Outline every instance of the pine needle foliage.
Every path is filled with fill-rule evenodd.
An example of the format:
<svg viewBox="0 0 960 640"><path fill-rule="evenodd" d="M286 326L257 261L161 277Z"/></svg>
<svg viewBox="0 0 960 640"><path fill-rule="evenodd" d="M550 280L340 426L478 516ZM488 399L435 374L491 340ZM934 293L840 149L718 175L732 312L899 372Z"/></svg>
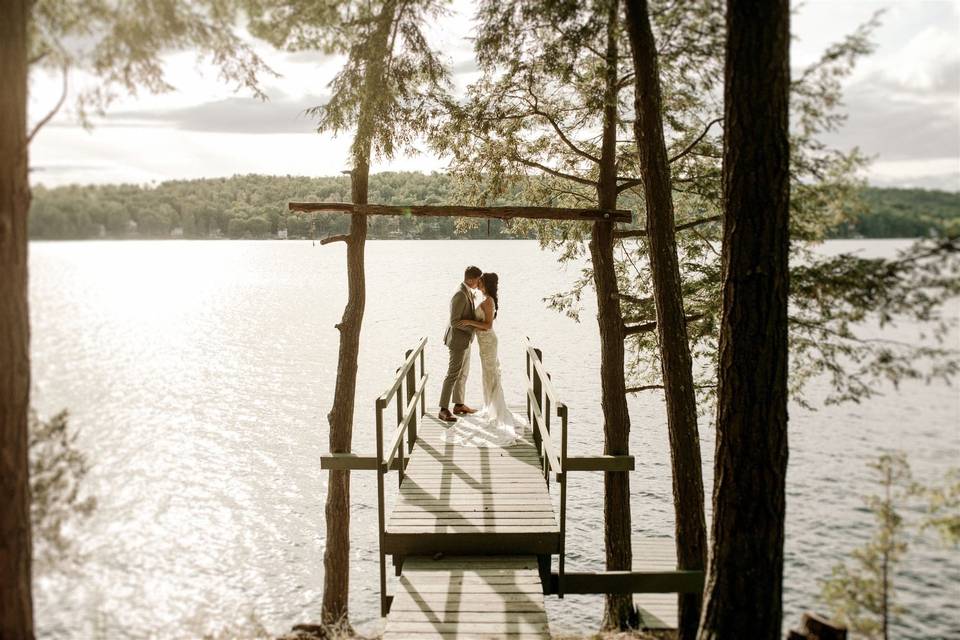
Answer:
<svg viewBox="0 0 960 640"><path fill-rule="evenodd" d="M216 66L221 79L262 99L267 99L261 84L262 77L275 75L244 38L237 26L237 4L231 0L152 0L148 2L125 2L121 0L38 0L34 3L30 28L30 54L31 70L59 70L63 75L63 101L67 97L68 77L85 80L74 93L74 114L87 125L91 113L100 113L123 92L134 96L143 90L153 93L167 92L175 88L165 72L163 56L178 51L195 50L199 60L208 60Z"/></svg>
<svg viewBox="0 0 960 640"><path fill-rule="evenodd" d="M943 301L958 293L960 243L947 225L940 236L919 242L892 259L871 259L851 253L826 257L816 248L833 230L852 226L864 213L862 172L870 160L857 149L832 149L822 139L843 125L842 84L859 60L873 51L872 36L883 15L878 14L825 50L815 62L797 71L791 83L791 398L809 407L802 392L809 381L825 373L832 386L826 402L862 401L907 379L954 378L960 353L943 340L955 320L943 315ZM514 188L525 204L595 207L605 59L601 21L603 0L582 3L560 0L480 2L476 51L482 73L462 101L448 101L430 139L437 150L452 157L451 169L462 199L482 204ZM650 12L661 68L665 132L670 157L684 303L701 411L707 412L715 392L720 292L720 235L724 5L715 0L654 4ZM616 257L620 303L627 326L628 392L662 389L660 356L644 227L645 215L632 127L632 69L626 54L616 64L622 87L618 95L618 206L635 210L635 223L622 232ZM567 223L525 223L537 232L542 245L559 251L565 261L584 257L589 226ZM584 290L593 285L589 264L571 288L545 299L551 308L579 320ZM922 326L915 339L901 342L865 336L864 325L887 327L901 323Z"/></svg>
<svg viewBox="0 0 960 640"><path fill-rule="evenodd" d="M252 34L279 48L291 51L317 51L345 56L345 62L328 87L330 97L326 103L308 109L305 114L316 119L318 132L344 133L354 131L361 117L366 69L378 54L373 36L385 2L351 2L296 0L245 0L244 5L250 19L249 28ZM382 85L373 96L368 113L373 119L369 141L360 136L354 136L352 152L355 157L366 155L366 147L371 146L374 157L389 158L414 141L419 133L426 129L433 113L432 108L450 89L449 70L438 53L431 48L423 28L445 14L447 3L441 0L406 0L396 2L395 17L391 24Z"/></svg>
<svg viewBox="0 0 960 640"><path fill-rule="evenodd" d="M917 491L926 501L926 513L922 525L923 530L932 529L938 533L942 543L946 546L956 548L960 543L960 468L953 468L948 471L943 485L930 487L918 486Z"/></svg>
<svg viewBox="0 0 960 640"><path fill-rule="evenodd" d="M910 468L903 452L882 454L877 461L869 464L882 490L882 494L868 497L865 502L875 519L876 528L873 536L864 546L853 551L851 561L835 565L830 578L822 582L821 598L831 607L835 618L848 626L850 630L866 638L888 640L891 625L903 611L895 602L894 576L897 565L907 550L903 529L904 525L900 512L913 490Z"/></svg>
<svg viewBox="0 0 960 640"><path fill-rule="evenodd" d="M91 515L97 503L95 498L84 493L83 481L90 468L86 456L76 445L78 432L70 427L68 411L64 410L44 421L32 410L29 417L29 457L30 461L31 519L34 544L34 558L42 567L73 558L74 546L68 531L73 524Z"/></svg>

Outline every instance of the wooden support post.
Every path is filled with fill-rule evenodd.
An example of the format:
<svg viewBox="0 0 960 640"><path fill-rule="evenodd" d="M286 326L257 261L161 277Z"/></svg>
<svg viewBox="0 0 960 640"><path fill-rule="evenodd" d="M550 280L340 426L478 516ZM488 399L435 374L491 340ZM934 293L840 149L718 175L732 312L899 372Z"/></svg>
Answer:
<svg viewBox="0 0 960 640"><path fill-rule="evenodd" d="M537 554L538 569L543 589L545 594L549 594L552 577L551 570L551 555L547 554Z"/></svg>
<svg viewBox="0 0 960 640"><path fill-rule="evenodd" d="M420 354L420 366L421 376L426 375L425 362L425 356L424 349L421 349ZM426 391L425 389L421 396L421 416L426 415ZM414 424L413 437L413 442L416 442L417 435L416 424Z"/></svg>
<svg viewBox="0 0 960 640"><path fill-rule="evenodd" d="M537 404L536 409L542 413L543 404L542 397L542 381L541 381L538 368L531 363L533 378L533 394ZM542 442L538 430L534 427L533 432L535 445L540 456L541 460L541 465L545 470L546 461L546 457L542 448ZM542 351L535 348L534 352L538 360L542 361Z"/></svg>
<svg viewBox="0 0 960 640"><path fill-rule="evenodd" d="M528 388L529 388L531 377L531 361L529 351L525 351L526 376ZM528 424L532 424L531 402L528 394L526 394L526 411Z"/></svg>
<svg viewBox="0 0 960 640"><path fill-rule="evenodd" d="M544 422L544 429L548 436L552 436L551 431L551 400L549 394L545 392L543 396L542 402ZM556 472L557 470L548 469L545 474L545 478L548 489L549 490L551 472ZM554 441L552 437L550 437L550 442L553 443ZM547 375L549 380L550 375L549 372Z"/></svg>
<svg viewBox="0 0 960 640"><path fill-rule="evenodd" d="M397 417L395 429L399 428L404 419L404 409L405 405L404 398L404 385L402 380L400 386L397 390L396 395L396 413ZM400 470L398 474L398 488L402 483L404 475L403 470L403 464L404 448L401 442L398 451L397 456L401 462L400 466ZM414 390L407 383L407 393L409 394ZM409 351L406 356L409 357Z"/></svg>
<svg viewBox="0 0 960 640"><path fill-rule="evenodd" d="M567 489L567 482L568 420L567 405L559 404L558 411L561 422L561 445L560 458L562 473L559 480L560 484L560 547L558 555L558 568L557 595L562 599L564 595L565 553L566 513Z"/></svg>
<svg viewBox="0 0 960 640"><path fill-rule="evenodd" d="M409 403L415 393L417 384L416 367L416 362L413 362L407 371L406 376L406 402ZM418 419L416 412L416 407L414 407L412 416L408 426L408 436L407 441L408 451L412 452L415 443ZM405 352L405 360L409 359L412 349ZM423 367L421 363L421 376L423 372Z"/></svg>
<svg viewBox="0 0 960 640"><path fill-rule="evenodd" d="M386 558L384 550L385 534L385 502L384 489L385 473L383 455L383 413L384 405L379 398L375 401L376 419L377 478L378 504L378 525L381 603L381 616L386 616L388 612L388 607L386 585Z"/></svg>

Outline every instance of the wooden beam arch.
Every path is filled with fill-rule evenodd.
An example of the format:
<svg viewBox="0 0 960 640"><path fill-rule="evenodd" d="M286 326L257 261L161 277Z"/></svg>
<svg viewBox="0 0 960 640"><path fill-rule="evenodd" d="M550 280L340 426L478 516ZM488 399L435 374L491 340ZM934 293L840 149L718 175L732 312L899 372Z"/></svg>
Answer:
<svg viewBox="0 0 960 640"><path fill-rule="evenodd" d="M420 205L400 206L371 204L361 205L338 202L289 202L289 210L299 212L333 212L354 214L404 216L494 218L503 220L518 219L547 219L565 221L580 221L587 222L606 221L614 223L632 223L632 211L622 209L570 208L510 206L488 207L453 205Z"/></svg>

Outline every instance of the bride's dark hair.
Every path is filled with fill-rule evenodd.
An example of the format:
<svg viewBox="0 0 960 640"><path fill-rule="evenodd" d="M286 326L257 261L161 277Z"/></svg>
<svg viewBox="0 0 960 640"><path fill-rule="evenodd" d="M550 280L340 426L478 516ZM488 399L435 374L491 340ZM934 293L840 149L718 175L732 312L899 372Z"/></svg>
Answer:
<svg viewBox="0 0 960 640"><path fill-rule="evenodd" d="M487 295L493 299L495 308L494 318L495 316L496 318L499 306L498 301L498 275L495 273L483 273L480 277Z"/></svg>

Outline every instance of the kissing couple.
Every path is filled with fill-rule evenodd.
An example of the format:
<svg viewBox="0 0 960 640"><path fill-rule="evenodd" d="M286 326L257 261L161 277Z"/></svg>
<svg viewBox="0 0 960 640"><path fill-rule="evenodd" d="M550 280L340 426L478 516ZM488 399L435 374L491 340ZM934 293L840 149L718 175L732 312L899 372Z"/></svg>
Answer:
<svg viewBox="0 0 960 640"><path fill-rule="evenodd" d="M452 425L443 435L444 441L467 446L505 446L517 440L523 433L523 421L509 410L504 397L498 353L498 339L493 327L499 311L498 291L499 279L496 273L485 273L475 266L470 266L465 269L463 281L451 299L448 323L444 337L449 353L448 370L442 386L438 419ZM481 360L484 404L480 412L465 405L465 395L470 363L470 351L476 335ZM452 412L449 407L451 396L454 403Z"/></svg>

